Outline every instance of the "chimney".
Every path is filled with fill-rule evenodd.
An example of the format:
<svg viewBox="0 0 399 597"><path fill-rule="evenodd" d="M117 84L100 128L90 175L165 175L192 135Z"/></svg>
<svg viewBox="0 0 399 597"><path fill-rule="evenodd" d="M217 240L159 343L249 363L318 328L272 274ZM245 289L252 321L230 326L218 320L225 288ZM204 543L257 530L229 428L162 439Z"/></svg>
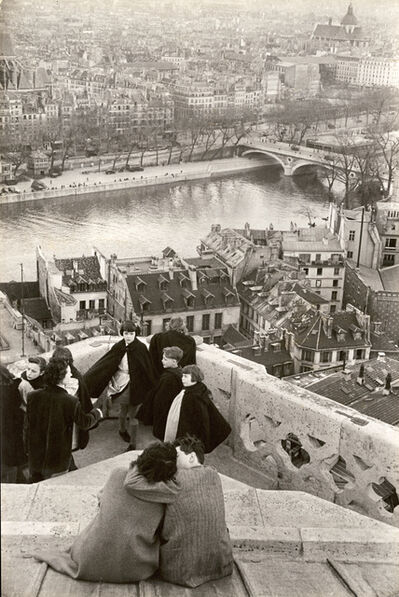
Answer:
<svg viewBox="0 0 399 597"><path fill-rule="evenodd" d="M359 385L363 385L364 383L364 364L361 364L360 367L358 376L356 380L357 384Z"/></svg>
<svg viewBox="0 0 399 597"><path fill-rule="evenodd" d="M377 360L380 361L385 361L385 352L378 352Z"/></svg>
<svg viewBox="0 0 399 597"><path fill-rule="evenodd" d="M189 266L188 271L193 292L194 290L195 292L198 288L197 279L197 275L196 270L194 266Z"/></svg>
<svg viewBox="0 0 399 597"><path fill-rule="evenodd" d="M384 396L385 395L389 395L391 392L391 385L392 377L390 373L388 373L385 380L385 386L382 392Z"/></svg>
<svg viewBox="0 0 399 597"><path fill-rule="evenodd" d="M331 339L332 335L333 320L333 316L327 315L323 318L323 326L324 332L327 337L327 338Z"/></svg>
<svg viewBox="0 0 399 597"><path fill-rule="evenodd" d="M170 280L173 280L173 258L170 258L169 260L168 267L168 271Z"/></svg>

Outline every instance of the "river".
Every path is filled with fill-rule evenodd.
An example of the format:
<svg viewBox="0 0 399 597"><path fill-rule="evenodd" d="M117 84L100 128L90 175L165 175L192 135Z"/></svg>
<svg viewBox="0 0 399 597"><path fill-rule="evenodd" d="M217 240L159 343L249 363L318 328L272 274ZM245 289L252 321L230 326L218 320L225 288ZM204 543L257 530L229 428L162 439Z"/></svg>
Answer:
<svg viewBox="0 0 399 597"><path fill-rule="evenodd" d="M35 246L40 245L45 255L51 258L54 254L58 258L74 257L90 253L94 245L108 256L113 252L122 257L157 255L167 246L171 246L178 254L187 257L195 256L199 239L209 233L211 224L220 223L222 227L243 227L246 221L254 228L266 228L272 223L275 229L287 229L292 221L302 226L308 225L308 212L320 226L328 212L328 196L325 188L314 176L284 177L279 168L265 167L264 169L217 178L166 186L134 189L18 204L2 207L0 211L0 248L1 252L0 281L20 280L19 264L23 262L26 281L36 279Z"/></svg>

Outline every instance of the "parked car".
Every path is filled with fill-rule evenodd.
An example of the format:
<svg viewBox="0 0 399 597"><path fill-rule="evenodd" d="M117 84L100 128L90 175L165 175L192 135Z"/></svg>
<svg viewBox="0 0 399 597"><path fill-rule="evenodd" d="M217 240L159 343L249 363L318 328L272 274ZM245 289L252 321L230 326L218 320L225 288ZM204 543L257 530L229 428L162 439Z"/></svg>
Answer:
<svg viewBox="0 0 399 597"><path fill-rule="evenodd" d="M114 174L117 172L113 169L107 169L105 172L105 174Z"/></svg>
<svg viewBox="0 0 399 597"><path fill-rule="evenodd" d="M327 124L329 125L327 125L329 129L334 129L336 128L334 124L330 123Z"/></svg>
<svg viewBox="0 0 399 597"><path fill-rule="evenodd" d="M117 170L117 172L123 172L125 171L125 167L123 165L121 168L120 166Z"/></svg>
<svg viewBox="0 0 399 597"><path fill-rule="evenodd" d="M295 151L299 151L300 149L299 147L295 145L291 145L290 148L291 150Z"/></svg>
<svg viewBox="0 0 399 597"><path fill-rule="evenodd" d="M329 161L333 161L334 157L333 159L333 156L329 155L325 155L324 158L324 159Z"/></svg>
<svg viewBox="0 0 399 597"><path fill-rule="evenodd" d="M144 168L140 166L131 166L129 165L125 168L130 172L139 172L144 171Z"/></svg>

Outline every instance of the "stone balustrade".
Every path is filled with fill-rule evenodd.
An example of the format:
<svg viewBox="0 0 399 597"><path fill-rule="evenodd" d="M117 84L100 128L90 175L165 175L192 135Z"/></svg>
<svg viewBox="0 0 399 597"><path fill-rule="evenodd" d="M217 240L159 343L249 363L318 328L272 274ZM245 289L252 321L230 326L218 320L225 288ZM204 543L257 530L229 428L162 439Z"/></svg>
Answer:
<svg viewBox="0 0 399 597"><path fill-rule="evenodd" d="M205 382L212 392L216 404L234 429L227 441L236 459L264 474L272 481L276 489L304 491L395 526L399 526L399 507L394 508L399 486L399 429L360 414L352 409L268 375L262 366L212 346L203 344L197 347L197 363L205 373ZM70 345L77 367L82 371L87 370L119 338L101 336Z"/></svg>

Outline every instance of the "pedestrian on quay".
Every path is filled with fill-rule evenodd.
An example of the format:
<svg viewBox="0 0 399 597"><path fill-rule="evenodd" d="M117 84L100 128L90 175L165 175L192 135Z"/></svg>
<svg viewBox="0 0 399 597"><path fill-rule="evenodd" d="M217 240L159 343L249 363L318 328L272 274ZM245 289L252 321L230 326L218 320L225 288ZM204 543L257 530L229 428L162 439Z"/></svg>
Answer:
<svg viewBox="0 0 399 597"><path fill-rule="evenodd" d="M99 397L104 391L108 406L115 400L120 404L119 421L119 435L129 444L126 451L135 449L136 445L138 425L137 413L146 396L156 383L156 379L147 346L136 337L140 332L139 319L124 321L119 332L123 337L121 341L113 345L111 349L92 366L84 376L90 396ZM127 426L127 416L130 420Z"/></svg>
<svg viewBox="0 0 399 597"><path fill-rule="evenodd" d="M227 438L231 431L231 427L218 410L213 401L209 390L203 382L204 376L200 368L195 365L188 365L182 369L182 379L183 389L175 398L170 407L166 423L164 441L174 441L178 438L183 437L187 434L195 436L204 443L205 453L209 453Z"/></svg>
<svg viewBox="0 0 399 597"><path fill-rule="evenodd" d="M178 346L174 346L164 348L162 362L163 370L157 384L148 394L144 403L138 414L138 418L146 425L153 425L153 435L160 440L164 438L166 422L170 406L175 398L183 388L182 381L182 368L178 365L183 356L183 352Z"/></svg>
<svg viewBox="0 0 399 597"><path fill-rule="evenodd" d="M150 341L149 351L151 358L158 379L162 373L163 369L162 361L164 348L170 346L178 347L182 349L183 355L179 363L181 367L187 365L196 363L196 344L194 338L189 335L182 317L178 316L174 316L170 320L167 331L157 333L153 335Z"/></svg>
<svg viewBox="0 0 399 597"><path fill-rule="evenodd" d="M99 408L92 409L89 413L84 413L77 397L69 394L67 390L72 375L70 367L64 360L52 359L46 367L44 374L45 387L34 391L28 394L26 421L27 421L27 441L29 468L32 482L37 482L69 471L71 464L73 423L83 429L90 429L104 416Z"/></svg>

